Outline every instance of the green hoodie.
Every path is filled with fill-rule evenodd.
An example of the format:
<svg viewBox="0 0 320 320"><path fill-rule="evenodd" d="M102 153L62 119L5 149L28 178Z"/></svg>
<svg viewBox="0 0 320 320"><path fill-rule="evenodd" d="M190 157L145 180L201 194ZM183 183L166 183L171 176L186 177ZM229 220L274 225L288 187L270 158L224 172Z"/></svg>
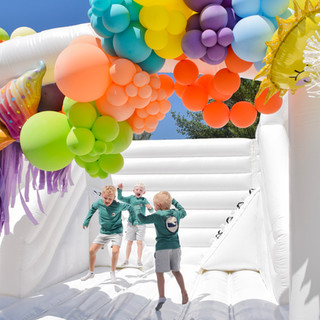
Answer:
<svg viewBox="0 0 320 320"><path fill-rule="evenodd" d="M156 239L156 250L175 249L180 247L180 244L178 234L180 220L186 216L186 212L182 206L173 198L172 203L177 209L161 210L157 210L155 213L148 216L144 216L143 214L138 214L138 218L142 224L146 224L153 223L155 227L157 236Z"/></svg>
<svg viewBox="0 0 320 320"><path fill-rule="evenodd" d="M99 209L99 224L101 225L100 234L118 234L123 232L122 218L121 215L122 211L129 210L129 213L132 207L128 204L118 202L114 200L109 207L105 205L101 198L93 203L91 207L83 224L83 226L88 227L90 221L94 213Z"/></svg>

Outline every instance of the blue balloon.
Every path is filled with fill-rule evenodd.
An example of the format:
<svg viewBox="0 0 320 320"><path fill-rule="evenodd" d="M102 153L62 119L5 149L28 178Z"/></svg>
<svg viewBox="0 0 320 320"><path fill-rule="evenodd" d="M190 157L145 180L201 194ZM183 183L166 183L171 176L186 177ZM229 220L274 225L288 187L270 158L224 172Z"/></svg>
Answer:
<svg viewBox="0 0 320 320"><path fill-rule="evenodd" d="M260 0L232 0L232 6L234 10L236 15L242 18L249 16L258 14L260 7Z"/></svg>
<svg viewBox="0 0 320 320"><path fill-rule="evenodd" d="M103 14L105 10L107 10L110 6L110 0L90 0L90 3L92 11L96 16L102 17Z"/></svg>
<svg viewBox="0 0 320 320"><path fill-rule="evenodd" d="M148 58L142 62L138 64L143 70L150 74L152 74L158 72L163 66L165 62L165 59L161 57L159 57L152 49L152 51Z"/></svg>
<svg viewBox="0 0 320 320"><path fill-rule="evenodd" d="M130 21L139 21L139 14L142 7L141 5L132 0L124 0L122 4L123 5L128 9L130 16Z"/></svg>
<svg viewBox="0 0 320 320"><path fill-rule="evenodd" d="M116 4L112 4L103 14L102 19L103 23L107 30L113 33L119 33L123 31L129 26L130 22L130 15L128 9L122 5Z"/></svg>
<svg viewBox="0 0 320 320"><path fill-rule="evenodd" d="M265 63L261 61L254 62L254 66L258 72L259 71L265 66Z"/></svg>
<svg viewBox="0 0 320 320"><path fill-rule="evenodd" d="M234 38L231 45L234 52L240 59L250 62L256 62L262 60L266 54L267 46L265 42L270 40L276 29L272 22L268 18L258 15L254 15L241 19L235 26L233 30L233 34Z"/></svg>
<svg viewBox="0 0 320 320"><path fill-rule="evenodd" d="M272 17L279 16L284 13L287 9L289 4L289 0L261 0L261 10L264 16Z"/></svg>
<svg viewBox="0 0 320 320"><path fill-rule="evenodd" d="M107 38L113 37L114 34L106 29L104 25L101 17L98 17L94 14L92 14L90 18L91 25L94 30L99 36Z"/></svg>
<svg viewBox="0 0 320 320"><path fill-rule="evenodd" d="M147 46L144 39L145 33L145 28L138 22L131 22L128 28L122 32L114 35L113 41L113 45L117 56L129 59L130 60L135 63L139 63L147 59L151 53L152 49Z"/></svg>
<svg viewBox="0 0 320 320"><path fill-rule="evenodd" d="M113 38L102 38L101 41L101 46L104 52L112 56L117 56L117 55L114 49L113 44Z"/></svg>

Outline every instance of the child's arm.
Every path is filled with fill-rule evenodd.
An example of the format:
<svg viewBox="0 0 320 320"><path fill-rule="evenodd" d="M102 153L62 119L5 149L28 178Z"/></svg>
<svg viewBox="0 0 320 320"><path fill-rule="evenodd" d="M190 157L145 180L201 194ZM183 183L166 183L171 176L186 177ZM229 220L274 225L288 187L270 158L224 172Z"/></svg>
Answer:
<svg viewBox="0 0 320 320"><path fill-rule="evenodd" d="M83 224L83 229L87 228L93 215L96 211L98 208L97 202L94 202L91 207Z"/></svg>
<svg viewBox="0 0 320 320"><path fill-rule="evenodd" d="M185 210L179 202L173 198L172 201L172 203L176 208L177 209L180 216L180 218L184 218L186 216L186 212Z"/></svg>
<svg viewBox="0 0 320 320"><path fill-rule="evenodd" d="M146 216L142 215L144 214L139 213L137 217L140 222L140 223L145 224L154 223L156 220L158 216L157 214L154 214L156 213Z"/></svg>
<svg viewBox="0 0 320 320"><path fill-rule="evenodd" d="M130 197L124 197L122 196L122 192L123 186L121 182L118 186L117 190L117 194L118 200L126 203L130 203L130 198L132 197L128 196Z"/></svg>
<svg viewBox="0 0 320 320"><path fill-rule="evenodd" d="M153 208L152 207L148 201L149 200L145 199L145 203L144 203L146 207L150 213L154 212Z"/></svg>

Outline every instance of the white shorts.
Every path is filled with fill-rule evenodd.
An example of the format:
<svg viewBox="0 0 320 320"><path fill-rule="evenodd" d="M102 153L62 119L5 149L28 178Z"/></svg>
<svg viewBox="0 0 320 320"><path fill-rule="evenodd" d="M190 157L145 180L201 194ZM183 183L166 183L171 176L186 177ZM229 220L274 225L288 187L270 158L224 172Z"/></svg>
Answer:
<svg viewBox="0 0 320 320"><path fill-rule="evenodd" d="M176 248L178 249L173 249L157 250L155 253L155 271L158 272L164 272L175 271L179 271L180 269L181 253L181 248Z"/></svg>
<svg viewBox="0 0 320 320"><path fill-rule="evenodd" d="M130 241L139 240L143 241L145 237L146 229L146 225L139 225L133 226L129 221L128 223L126 233L126 240Z"/></svg>
<svg viewBox="0 0 320 320"><path fill-rule="evenodd" d="M120 247L121 246L123 234L101 234L101 233L97 235L93 242L93 243L105 245L110 241L112 242L112 245L116 245Z"/></svg>

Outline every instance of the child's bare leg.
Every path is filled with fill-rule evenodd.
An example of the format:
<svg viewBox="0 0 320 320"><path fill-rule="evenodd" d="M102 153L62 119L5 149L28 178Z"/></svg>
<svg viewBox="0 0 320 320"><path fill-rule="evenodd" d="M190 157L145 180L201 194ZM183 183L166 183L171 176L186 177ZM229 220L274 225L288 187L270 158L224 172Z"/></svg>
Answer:
<svg viewBox="0 0 320 320"><path fill-rule="evenodd" d="M143 241L141 240L137 240L137 251L138 261L141 261L143 248Z"/></svg>
<svg viewBox="0 0 320 320"><path fill-rule="evenodd" d="M182 304L186 304L188 301L188 296L187 291L186 291L183 277L180 271L172 271L172 272L176 279L181 290L182 296Z"/></svg>
<svg viewBox="0 0 320 320"><path fill-rule="evenodd" d="M120 247L116 245L113 245L112 248L112 262L111 271L115 271L116 269L117 264L119 256L119 251Z"/></svg>
<svg viewBox="0 0 320 320"><path fill-rule="evenodd" d="M94 270L96 258L96 254L99 249L104 245L100 244L94 243L90 246L89 251L89 269L92 273Z"/></svg>
<svg viewBox="0 0 320 320"><path fill-rule="evenodd" d="M129 241L127 242L126 253L126 260L129 261L129 259L131 252L133 241Z"/></svg>

